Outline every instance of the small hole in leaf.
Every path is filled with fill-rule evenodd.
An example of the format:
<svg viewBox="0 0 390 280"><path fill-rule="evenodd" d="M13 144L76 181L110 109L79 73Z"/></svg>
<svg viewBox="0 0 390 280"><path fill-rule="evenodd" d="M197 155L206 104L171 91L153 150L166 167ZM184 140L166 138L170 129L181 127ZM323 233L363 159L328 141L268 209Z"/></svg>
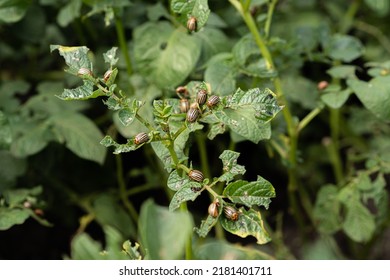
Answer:
<svg viewBox="0 0 390 280"><path fill-rule="evenodd" d="M166 42L163 42L162 44L161 42L160 49L163 50L167 47L167 43Z"/></svg>

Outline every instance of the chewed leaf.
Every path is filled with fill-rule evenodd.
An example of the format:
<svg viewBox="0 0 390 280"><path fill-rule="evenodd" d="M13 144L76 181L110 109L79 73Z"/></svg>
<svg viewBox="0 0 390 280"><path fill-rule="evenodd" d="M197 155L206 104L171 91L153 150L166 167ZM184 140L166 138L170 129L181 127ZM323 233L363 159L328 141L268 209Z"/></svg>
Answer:
<svg viewBox="0 0 390 280"><path fill-rule="evenodd" d="M83 68L92 70L92 63L89 58L88 55L89 50L87 47L83 46L72 46L72 47L57 45L51 45L50 47L50 51L53 52L54 50L58 50L60 54L65 60L65 61L69 68L68 67L68 72L73 73L71 74L77 75L79 69Z"/></svg>
<svg viewBox="0 0 390 280"><path fill-rule="evenodd" d="M112 146L115 148L113 153L116 154L118 154L132 151L136 150L141 147L146 143L150 142L150 140L147 142L142 143L137 145L134 143L134 138L128 139L127 143L123 144L120 144L113 140L110 136L106 135L101 141L100 144L106 147L110 147Z"/></svg>
<svg viewBox="0 0 390 280"><path fill-rule="evenodd" d="M215 218L209 215L208 216L206 219L207 220L202 220L200 228L195 228L196 233L201 237L205 238L215 224L217 223L218 219L219 218Z"/></svg>
<svg viewBox="0 0 390 280"><path fill-rule="evenodd" d="M229 198L233 202L242 204L251 207L254 205L263 206L268 209L272 197L275 197L275 190L271 183L266 180L260 176L258 176L257 181L250 182L242 180L235 181L227 186L224 190L223 194Z"/></svg>
<svg viewBox="0 0 390 280"><path fill-rule="evenodd" d="M196 18L196 31L205 25L209 16L210 12L208 5L208 0L196 0L192 1L184 0L172 0L171 3L171 9L174 13L178 14L179 21L186 27L188 19L192 16Z"/></svg>
<svg viewBox="0 0 390 280"><path fill-rule="evenodd" d="M169 211L173 211L179 207L182 202L189 201L189 200L193 201L201 194L200 190L201 188L201 184L196 182L188 182L188 183L184 185L176 192L171 201L169 207Z"/></svg>
<svg viewBox="0 0 390 280"><path fill-rule="evenodd" d="M111 67L115 65L118 61L118 58L116 56L116 52L118 48L117 47L113 47L105 53L103 55L105 63L111 64L110 65Z"/></svg>
<svg viewBox="0 0 390 280"><path fill-rule="evenodd" d="M84 81L83 79L84 84L76 88L72 89L64 89L63 93L62 94L57 96L61 99L66 100L84 100L92 98L97 98L95 97L106 95L101 91L94 91L94 84L92 81L84 79Z"/></svg>
<svg viewBox="0 0 390 280"><path fill-rule="evenodd" d="M247 212L244 208L240 208L239 213L238 220L234 221L228 219L223 215L221 215L221 224L224 229L234 234L244 238L248 236L254 236L257 240L257 244L265 244L271 240L269 236L264 227L260 212L250 209Z"/></svg>
<svg viewBox="0 0 390 280"><path fill-rule="evenodd" d="M237 158L239 157L240 153L228 150L226 150L218 157L222 160L223 164L223 169L225 173L219 178L219 181L224 181L229 182L234 179L234 176L239 175L243 175L246 171L244 166L237 164Z"/></svg>
<svg viewBox="0 0 390 280"><path fill-rule="evenodd" d="M171 172L168 178L168 182L167 183L168 187L172 190L177 191L182 188L185 184L189 183L191 181L187 178L189 177L182 177L178 174L177 170L175 170Z"/></svg>

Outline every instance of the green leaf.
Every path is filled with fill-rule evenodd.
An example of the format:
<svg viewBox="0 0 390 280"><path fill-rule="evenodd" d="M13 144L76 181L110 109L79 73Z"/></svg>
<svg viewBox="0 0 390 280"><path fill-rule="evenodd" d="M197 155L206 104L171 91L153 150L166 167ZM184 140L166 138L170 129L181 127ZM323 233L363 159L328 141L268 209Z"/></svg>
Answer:
<svg viewBox="0 0 390 280"><path fill-rule="evenodd" d="M272 260L275 258L270 255L266 253L261 251L257 248L246 246L242 246L238 244L232 244L226 241L220 240L214 240L205 243L197 247L195 251L196 259L207 260L251 260L255 261L264 260Z"/></svg>
<svg viewBox="0 0 390 280"><path fill-rule="evenodd" d="M195 17L197 21L196 30L197 31L205 25L209 16L210 12L208 5L208 0L195 0L191 1L183 0L172 0L170 5L171 9L174 13L178 14L178 20L185 26L187 26L187 21L191 16Z"/></svg>
<svg viewBox="0 0 390 280"><path fill-rule="evenodd" d="M348 88L342 91L337 91L339 90L333 91L325 90L325 91L321 96L321 100L328 106L334 109L336 109L340 108L344 105L352 91Z"/></svg>
<svg viewBox="0 0 390 280"><path fill-rule="evenodd" d="M57 20L58 24L62 27L66 27L67 26L73 21L79 17L80 17L81 8L82 4L82 0L70 0L66 5L61 8L57 16Z"/></svg>
<svg viewBox="0 0 390 280"><path fill-rule="evenodd" d="M65 62L69 68L68 67L67 71L72 74L77 76L79 69L83 68L90 69L92 72L93 67L92 63L89 58L88 56L89 50L87 47L83 46L73 46L73 47L57 45L50 45L50 51L53 52L54 50L58 50L60 55L65 59Z"/></svg>
<svg viewBox="0 0 390 280"><path fill-rule="evenodd" d="M181 177L178 173L176 169L175 170L171 172L168 178L167 185L170 189L174 191L178 191L180 189L186 184L190 182L189 178L187 177Z"/></svg>
<svg viewBox="0 0 390 280"><path fill-rule="evenodd" d="M252 141L253 143L257 143L261 140L270 138L271 134L270 124L261 122L255 117L256 113L253 108L240 108L235 110L227 108L222 111L218 111L214 113L216 117L233 131L248 140Z"/></svg>
<svg viewBox="0 0 390 280"><path fill-rule="evenodd" d="M17 189L7 190L4 194L6 201L10 208L23 204L23 202L42 193L42 186L38 186L30 189Z"/></svg>
<svg viewBox="0 0 390 280"><path fill-rule="evenodd" d="M260 176L258 176L256 181L249 182L242 180L238 180L230 184L224 189L223 194L229 198L233 203L237 203L245 205L251 208L253 205L264 206L267 210L271 201L271 198L275 197L275 190L271 183Z"/></svg>
<svg viewBox="0 0 390 280"><path fill-rule="evenodd" d="M241 72L247 75L255 77L266 78L277 77L277 72L272 69L269 69L265 60L261 56L259 49L252 35L253 34L249 34L244 36L237 42L232 51L235 61L239 67Z"/></svg>
<svg viewBox="0 0 390 280"><path fill-rule="evenodd" d="M390 120L390 76L385 76L383 77L377 77L368 82L357 80L348 80L347 83L348 85L357 96L364 106L376 116L384 120Z"/></svg>
<svg viewBox="0 0 390 280"><path fill-rule="evenodd" d="M218 217L215 218L209 215L208 215L206 219L207 220L202 220L201 224L199 228L194 228L195 231L200 237L205 238L217 222L218 221Z"/></svg>
<svg viewBox="0 0 390 280"><path fill-rule="evenodd" d="M385 0L364 0L364 1L366 5L380 16L384 16L388 14L390 10L390 5L389 1Z"/></svg>
<svg viewBox="0 0 390 280"><path fill-rule="evenodd" d="M225 106L219 110L213 110L213 115L221 122L230 128L233 132L250 141L257 143L261 140L270 138L271 134L271 128L269 123L282 108L283 107L278 106L275 96L271 90L267 89L262 91L257 88L246 91L239 89L231 96L227 96L222 100Z"/></svg>
<svg viewBox="0 0 390 280"><path fill-rule="evenodd" d="M349 202L346 206L347 210L345 219L342 225L343 230L350 238L356 242L366 242L370 240L373 236L376 227L374 218L367 208L362 205L359 201L354 200Z"/></svg>
<svg viewBox="0 0 390 280"><path fill-rule="evenodd" d="M208 139L212 140L219 134L223 134L225 131L225 124L223 123L215 123L210 126L210 129L207 136L208 138ZM203 122L203 119L202 120Z"/></svg>
<svg viewBox="0 0 390 280"><path fill-rule="evenodd" d="M129 256L131 260L141 260L142 257L141 256L139 252L139 244L137 243L136 242L134 246L132 246L130 241L125 241L123 244L123 251Z"/></svg>
<svg viewBox="0 0 390 280"><path fill-rule="evenodd" d="M134 142L134 137L130 139L128 139L126 144L120 144L115 141L109 136L107 134L99 143L105 147L111 147L111 146L115 148L113 153L116 154L118 154L133 151L141 147L148 142L145 142L141 144L137 145ZM151 140L150 138L149 143Z"/></svg>
<svg viewBox="0 0 390 280"><path fill-rule="evenodd" d="M321 187L320 192L318 192L314 209L313 214L318 230L323 233L329 234L333 234L341 228L341 224L340 211L341 207L340 203L337 199L338 192L338 188L333 185L328 185Z"/></svg>
<svg viewBox="0 0 390 280"><path fill-rule="evenodd" d="M124 126L128 126L129 125L133 122L136 117L136 111L135 111L130 108L124 108L120 110L119 109L118 115L119 119Z"/></svg>
<svg viewBox="0 0 390 280"><path fill-rule="evenodd" d="M57 95L57 97L63 100L85 100L93 98L100 96L107 95L100 90L98 90L94 91L94 82L84 79L83 81L83 85L73 89L64 89L63 93L61 95Z"/></svg>
<svg viewBox="0 0 390 280"><path fill-rule="evenodd" d="M188 182L179 189L173 196L169 205L169 211L173 211L180 207L181 203L185 202L190 200L193 201L201 194L200 190L203 186L199 183L195 182Z"/></svg>
<svg viewBox="0 0 390 280"><path fill-rule="evenodd" d="M54 140L54 136L50 129L50 124L46 121L38 124L31 124L23 133L23 135L19 135L19 137L15 139L11 145L11 151L14 156L19 157L26 157L37 153L44 149L51 140Z"/></svg>
<svg viewBox="0 0 390 280"><path fill-rule="evenodd" d="M25 173L27 165L25 159L16 158L8 151L4 150L0 150L0 167L1 165L0 172L0 195L5 188L12 187L15 183L17 178Z"/></svg>
<svg viewBox="0 0 390 280"><path fill-rule="evenodd" d="M123 236L136 236L135 226L132 220L128 214L122 206L121 208L119 201L113 195L105 194L101 194L95 199L92 204L94 213L96 217L96 221L102 226L108 225L120 231Z"/></svg>
<svg viewBox="0 0 390 280"><path fill-rule="evenodd" d="M0 0L0 22L11 23L17 22L23 18L28 8L31 4L31 0Z"/></svg>
<svg viewBox="0 0 390 280"><path fill-rule="evenodd" d="M330 76L334 78L339 79L356 78L355 74L356 68L356 66L350 65L338 65L340 66L335 66L326 71Z"/></svg>
<svg viewBox="0 0 390 280"><path fill-rule="evenodd" d="M7 230L13 226L22 224L28 219L30 215L28 210L24 209L12 208L6 208L0 207L0 230Z"/></svg>
<svg viewBox="0 0 390 280"><path fill-rule="evenodd" d="M221 53L212 57L208 63L204 75L204 80L211 85L211 90L215 93L223 96L228 95L233 93L236 88L236 75L238 74L238 70L233 59L233 55L230 53Z"/></svg>
<svg viewBox="0 0 390 280"><path fill-rule="evenodd" d="M116 57L116 53L118 48L117 47L113 47L105 53L103 53L104 62L107 63L112 67L117 64L118 60L120 60Z"/></svg>
<svg viewBox="0 0 390 280"><path fill-rule="evenodd" d="M205 64L210 58L219 53L227 52L231 50L231 43L228 37L220 30L215 28L207 27L202 30L202 32L198 32L194 35L200 41L201 45L201 55L199 60L201 65Z"/></svg>
<svg viewBox="0 0 390 280"><path fill-rule="evenodd" d="M100 164L103 164L106 154L106 150L98 142L103 138L103 134L92 121L83 115L76 113L69 113L65 112L52 116L49 120L53 125L53 130L57 137L57 141L61 143L65 143L67 148L69 149L81 158L94 161Z"/></svg>
<svg viewBox="0 0 390 280"><path fill-rule="evenodd" d="M364 52L364 47L358 38L348 35L335 34L331 39L328 46L327 45L326 51L331 58L335 60L340 60L344 62L350 62L360 57Z"/></svg>
<svg viewBox="0 0 390 280"><path fill-rule="evenodd" d="M200 48L198 40L184 32L182 29L173 29L171 24L162 21L157 23L149 22L138 27L134 31L134 57L136 65L139 70L147 79L161 88L169 88L174 87L183 82L193 70L198 60L200 53Z"/></svg>
<svg viewBox="0 0 390 280"><path fill-rule="evenodd" d="M142 245L147 253L146 258L153 260L162 259L166 259L170 260L183 258L183 253L185 250L185 245L193 230L193 222L190 214L186 212L171 212L165 207L158 206L151 200L147 200L141 207L139 222L139 231Z"/></svg>
<svg viewBox="0 0 390 280"><path fill-rule="evenodd" d="M0 86L0 110L6 113L11 113L16 112L20 110L20 102L21 104L20 98L17 97L16 94L20 94L23 95L27 93L30 88L30 84L23 80L12 80L8 81L2 81L2 84Z"/></svg>
<svg viewBox="0 0 390 280"><path fill-rule="evenodd" d="M3 149L8 149L10 146L12 142L12 138L11 125L10 127L9 121L6 115L1 111L0 112L0 128L1 126L0 133L0 150Z"/></svg>
<svg viewBox="0 0 390 280"><path fill-rule="evenodd" d="M221 215L221 224L224 229L234 234L244 238L248 236L254 236L257 240L257 244L265 244L271 240L263 225L263 221L261 217L260 213L252 209L246 210L243 208L239 209L240 214L237 221L233 221L228 219L223 215Z"/></svg>
<svg viewBox="0 0 390 280"><path fill-rule="evenodd" d="M244 166L237 164L237 160L240 154L240 153L233 151L228 150L224 150L222 154L218 157L222 160L224 174L217 179L220 181L224 181L228 183L232 180L233 180L236 175L241 175L245 174L246 171Z"/></svg>
<svg viewBox="0 0 390 280"><path fill-rule="evenodd" d="M100 243L92 239L88 234L84 233L80 233L73 238L71 244L71 258L74 260L99 260L105 259L107 258L102 255L101 256L102 247Z"/></svg>

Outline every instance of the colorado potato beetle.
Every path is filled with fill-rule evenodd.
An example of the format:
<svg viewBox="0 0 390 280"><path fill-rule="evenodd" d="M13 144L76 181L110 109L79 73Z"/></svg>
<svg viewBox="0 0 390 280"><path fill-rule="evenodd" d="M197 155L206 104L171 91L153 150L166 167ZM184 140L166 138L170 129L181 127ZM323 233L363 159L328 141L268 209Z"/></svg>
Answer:
<svg viewBox="0 0 390 280"><path fill-rule="evenodd" d="M113 71L110 69L108 70L104 73L103 78L104 82L107 82L111 75Z"/></svg>
<svg viewBox="0 0 390 280"><path fill-rule="evenodd" d="M192 123L196 121L199 115L199 110L196 108L191 107L187 112L186 119L188 122Z"/></svg>
<svg viewBox="0 0 390 280"><path fill-rule="evenodd" d="M196 30L197 26L197 19L193 16L192 16L188 19L187 23L187 27L188 31L192 32Z"/></svg>
<svg viewBox="0 0 390 280"><path fill-rule="evenodd" d="M83 76L87 75L92 76L92 71L90 69L86 68L80 68L77 73L77 75L82 76Z"/></svg>
<svg viewBox="0 0 390 280"><path fill-rule="evenodd" d="M181 98L188 97L189 93L188 95L188 91L187 88L183 86L180 86L176 88L176 94Z"/></svg>
<svg viewBox="0 0 390 280"><path fill-rule="evenodd" d="M148 141L149 141L149 137L147 133L142 132L138 134L134 137L134 144L139 145Z"/></svg>
<svg viewBox="0 0 390 280"><path fill-rule="evenodd" d="M208 208L208 214L214 218L218 217L219 211L218 209L219 205L218 201L215 201L211 203Z"/></svg>
<svg viewBox="0 0 390 280"><path fill-rule="evenodd" d="M226 218L232 221L237 221L239 217L239 212L234 207L230 206L224 206L223 211Z"/></svg>
<svg viewBox="0 0 390 280"><path fill-rule="evenodd" d="M206 102L207 98L207 91L203 89L202 89L197 92L197 98L196 100L199 105L203 105Z"/></svg>
<svg viewBox="0 0 390 280"><path fill-rule="evenodd" d="M188 99L182 98L180 101L180 111L183 113L187 113L187 111L188 111L190 107Z"/></svg>
<svg viewBox="0 0 390 280"><path fill-rule="evenodd" d="M207 101L207 104L206 105L210 108L211 108L217 105L220 101L220 100L219 96L215 95L212 95L212 97L211 95Z"/></svg>
<svg viewBox="0 0 390 280"><path fill-rule="evenodd" d="M198 182L202 182L204 178L204 176L202 172L198 170L193 170L195 169L191 170L188 174L189 178L194 181Z"/></svg>

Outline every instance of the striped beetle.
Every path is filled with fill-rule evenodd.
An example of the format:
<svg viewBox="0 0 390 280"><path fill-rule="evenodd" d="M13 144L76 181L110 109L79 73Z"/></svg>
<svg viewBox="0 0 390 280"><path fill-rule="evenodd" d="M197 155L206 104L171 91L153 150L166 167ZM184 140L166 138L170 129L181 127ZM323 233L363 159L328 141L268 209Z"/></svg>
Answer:
<svg viewBox="0 0 390 280"><path fill-rule="evenodd" d="M224 206L223 211L226 218L232 221L237 221L239 217L239 212L234 207L230 206Z"/></svg>
<svg viewBox="0 0 390 280"><path fill-rule="evenodd" d="M196 121L199 116L199 110L196 108L192 107L187 111L186 120L191 123L192 123Z"/></svg>
<svg viewBox="0 0 390 280"><path fill-rule="evenodd" d="M198 182L202 182L204 178L204 176L202 172L198 170L192 169L194 170L190 170L190 172L188 174L189 178L194 181Z"/></svg>
<svg viewBox="0 0 390 280"><path fill-rule="evenodd" d="M217 105L220 101L220 100L219 96L215 95L212 95L212 97L211 95L207 101L207 105L210 109L211 108Z"/></svg>
<svg viewBox="0 0 390 280"><path fill-rule="evenodd" d="M149 141L149 137L147 133L142 132L138 134L134 137L134 144L139 145L148 141Z"/></svg>

